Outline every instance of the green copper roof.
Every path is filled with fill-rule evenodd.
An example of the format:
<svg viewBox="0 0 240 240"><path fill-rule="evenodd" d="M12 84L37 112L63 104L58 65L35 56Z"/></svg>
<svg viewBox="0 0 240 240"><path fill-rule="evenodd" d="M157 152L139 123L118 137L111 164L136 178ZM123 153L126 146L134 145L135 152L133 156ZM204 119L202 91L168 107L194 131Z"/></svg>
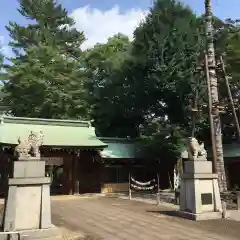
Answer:
<svg viewBox="0 0 240 240"><path fill-rule="evenodd" d="M66 120L48 119L26 118L17 117L1 116L0 133L0 144L13 145L18 144L18 139L19 137L23 140L27 139L31 131L36 132L42 131L44 135L43 146L68 147L96 148L103 148L108 145L98 139L95 134L95 128L91 126L91 122L85 121Z"/></svg>

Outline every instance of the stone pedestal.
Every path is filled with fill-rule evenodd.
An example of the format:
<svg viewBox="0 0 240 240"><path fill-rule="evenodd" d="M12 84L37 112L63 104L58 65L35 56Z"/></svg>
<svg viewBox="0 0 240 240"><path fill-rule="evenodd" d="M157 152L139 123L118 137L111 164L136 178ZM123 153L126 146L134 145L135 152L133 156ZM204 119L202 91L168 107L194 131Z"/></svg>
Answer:
<svg viewBox="0 0 240 240"><path fill-rule="evenodd" d="M51 222L50 189L50 178L45 177L45 162L37 158L33 157L25 158L21 158L17 161L13 162L13 174L12 178L9 178L8 187L8 194L5 200L4 212L2 226L4 232L17 232L19 236L24 236L24 239L42 239L43 235L56 236L57 228L54 227Z"/></svg>
<svg viewBox="0 0 240 240"><path fill-rule="evenodd" d="M217 174L212 174L212 162L204 160L185 161L185 170L181 180L180 201L180 215L195 220L200 220L217 219L222 218L222 208L219 189L218 182L218 178Z"/></svg>

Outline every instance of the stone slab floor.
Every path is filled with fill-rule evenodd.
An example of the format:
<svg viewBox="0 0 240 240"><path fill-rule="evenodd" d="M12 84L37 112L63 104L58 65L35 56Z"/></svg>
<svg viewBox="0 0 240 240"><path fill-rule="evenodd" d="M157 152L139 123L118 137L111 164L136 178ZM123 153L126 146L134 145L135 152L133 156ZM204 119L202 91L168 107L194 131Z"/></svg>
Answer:
<svg viewBox="0 0 240 240"><path fill-rule="evenodd" d="M174 216L174 210L163 205L159 207L145 203L114 198L101 197L85 198L80 198L75 197L66 199L62 198L52 200L52 220L55 225L66 228L74 232L81 231L92 237L86 239L124 240L188 240L240 240L240 222L228 220L216 220L196 222L180 218Z"/></svg>

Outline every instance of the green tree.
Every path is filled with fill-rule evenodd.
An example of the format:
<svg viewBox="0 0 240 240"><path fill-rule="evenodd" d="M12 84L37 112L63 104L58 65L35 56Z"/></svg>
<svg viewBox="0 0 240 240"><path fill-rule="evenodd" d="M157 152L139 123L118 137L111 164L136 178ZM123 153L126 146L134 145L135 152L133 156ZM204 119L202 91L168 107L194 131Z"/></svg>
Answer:
<svg viewBox="0 0 240 240"><path fill-rule="evenodd" d="M233 21L233 20L228 19L223 22L223 27L218 31L217 35L218 37L216 42L217 50L217 55L218 59L221 54L223 57L229 79L229 82L233 98L237 108L239 104L240 83L239 78L240 80L240 75L239 64L240 60L239 56L240 50L240 28L239 24L237 20ZM236 127L232 112L232 107L230 104L229 98L226 87L224 77L222 73L221 69L218 69L218 74L220 81L219 91L220 97L221 102L226 106L227 111L222 115L223 135L223 141L226 143L231 143L239 138L237 136ZM238 107L238 116L239 116L240 109Z"/></svg>
<svg viewBox="0 0 240 240"><path fill-rule="evenodd" d="M168 121L163 122L162 120L154 119L144 126L142 132L140 144L144 146L152 157L161 157L162 159L166 159L175 161L177 156L179 158L183 150L185 150L186 140L187 137L185 129L182 129L177 125L170 124Z"/></svg>
<svg viewBox="0 0 240 240"><path fill-rule="evenodd" d="M153 113L157 115L159 109L162 109L164 114L168 115L170 122L180 124L187 124L189 121L189 113L186 107L190 105L190 97L192 92L192 88L196 81L195 73L198 65L199 57L203 47L201 37L198 28L198 20L191 10L185 7L176 1L172 0L158 0L147 17L146 22L136 29L135 34L135 38L133 50L135 57L144 64L145 68L142 76L146 80L136 83L144 89L146 95L144 100L148 102L147 108L152 107ZM149 83L147 87L143 84Z"/></svg>
<svg viewBox="0 0 240 240"><path fill-rule="evenodd" d="M239 47L240 49L239 38L240 31L239 26L239 21L237 20L226 19L225 21L221 20L213 15L213 31L214 43L217 61L221 57L219 56L223 56L227 72L230 78L229 77L230 86L234 99L237 103L239 99L239 91L240 87L239 82L240 72L238 67L239 57ZM226 112L221 114L223 139L223 143L230 143L236 140L236 128L233 117L229 100L226 86L225 82L224 77L220 68L217 68L217 74L219 82L218 88L219 92L219 99L222 105L226 107ZM201 123L197 125L198 130L197 133L201 139L210 144L210 127L208 117L208 113L205 109L201 109ZM204 22L204 16L199 17L199 25L204 38L205 27ZM202 105L207 104L207 95L205 94L199 95ZM199 88L206 91L206 86L203 85ZM203 83L206 81L203 75L204 79Z"/></svg>
<svg viewBox="0 0 240 240"><path fill-rule="evenodd" d="M77 31L74 27L74 23L73 19L69 17L66 10L54 0L44 0L40 1L32 0L21 0L19 10L20 14L31 22L26 26L21 26L16 23L10 22L7 28L12 39L10 45L17 56L10 59L12 64L5 67L8 75L8 80L4 86L5 92L9 94L3 99L9 106L13 115L20 116L50 118L88 118L88 105L85 99L88 93L84 90L85 78L85 73L83 67L83 55L80 47L85 39L83 33Z"/></svg>
<svg viewBox="0 0 240 240"><path fill-rule="evenodd" d="M204 45L202 40L201 31L198 18L191 10L177 1L171 0L157 0L146 19L136 30L134 34L135 38L133 42L132 53L133 60L129 68L127 76L124 83L129 86L128 90L129 96L133 93L131 97L133 98L134 106L142 115L144 128L151 124L151 121L157 121L171 136L171 130L173 126L177 127L186 134L191 126L191 105L194 98L194 93L200 82L201 79L196 72ZM169 127L165 127L166 123L165 116L169 116L167 122ZM157 128L155 136L159 136ZM152 141L153 145L158 146Z"/></svg>
<svg viewBox="0 0 240 240"><path fill-rule="evenodd" d="M4 98L6 94L4 93L3 84L3 83L6 79L6 75L3 67L4 65L4 57L5 57L2 50L1 46L0 45L0 114L8 112L8 106L4 105L3 102L3 98Z"/></svg>
<svg viewBox="0 0 240 240"><path fill-rule="evenodd" d="M88 82L87 87L90 94L90 102L92 107L91 114L92 117L95 121L95 125L101 135L115 137L128 137L126 136L136 137L138 128L137 127L139 121L135 114L137 110L132 107L132 102L126 89L128 85L124 82L129 66L131 44L128 38L120 33L108 39L107 44L98 44L85 52L86 69L88 70Z"/></svg>

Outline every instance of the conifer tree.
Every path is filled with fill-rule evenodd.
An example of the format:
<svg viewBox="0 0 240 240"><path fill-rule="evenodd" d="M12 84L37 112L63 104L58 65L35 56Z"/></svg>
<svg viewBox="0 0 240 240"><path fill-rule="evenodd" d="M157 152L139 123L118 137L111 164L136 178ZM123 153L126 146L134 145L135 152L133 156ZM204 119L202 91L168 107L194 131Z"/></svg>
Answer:
<svg viewBox="0 0 240 240"><path fill-rule="evenodd" d="M18 10L22 16L26 18L30 23L26 26L20 26L19 24L12 22L6 27L12 39L10 44L16 56L10 59L13 64L6 66L9 81L5 84L4 89L9 95L3 99L9 106L13 115L20 116L48 118L86 118L88 109L86 102L86 93L84 90L84 74L82 66L82 53L80 48L85 38L83 32L77 31L74 27L74 20L68 16L67 11L59 4L54 0L20 0L20 7Z"/></svg>

